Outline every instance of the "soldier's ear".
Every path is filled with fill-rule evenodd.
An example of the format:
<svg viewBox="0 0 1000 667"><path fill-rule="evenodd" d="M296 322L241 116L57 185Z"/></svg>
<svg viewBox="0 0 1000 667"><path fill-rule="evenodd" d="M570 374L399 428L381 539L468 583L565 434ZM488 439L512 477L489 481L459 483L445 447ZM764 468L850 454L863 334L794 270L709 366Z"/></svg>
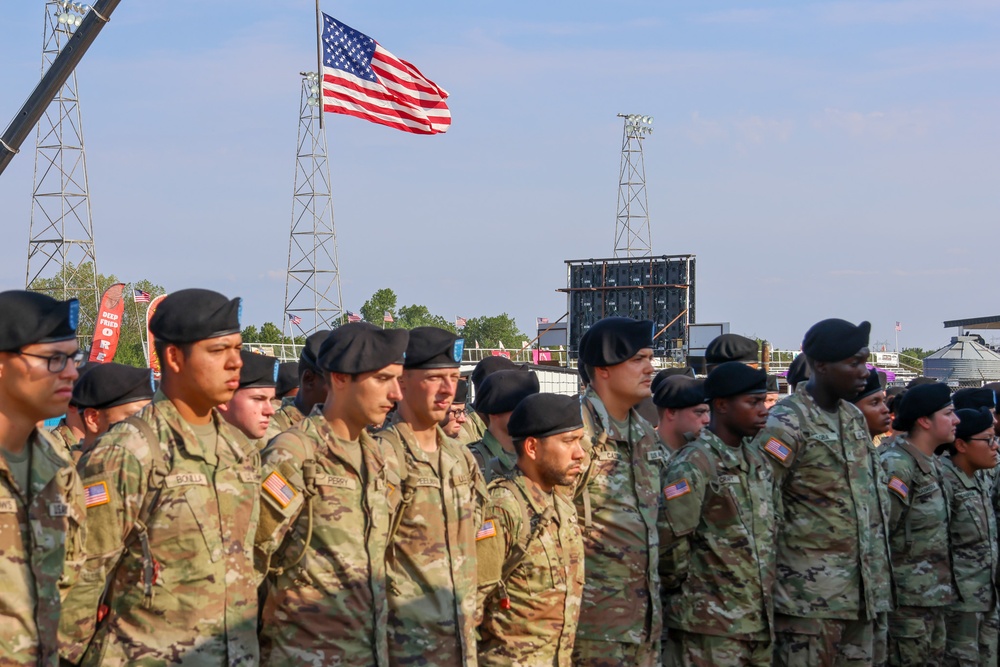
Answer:
<svg viewBox="0 0 1000 667"><path fill-rule="evenodd" d="M539 439L532 436L527 436L524 441L523 448L526 455L531 459L537 461L538 459L538 451Z"/></svg>

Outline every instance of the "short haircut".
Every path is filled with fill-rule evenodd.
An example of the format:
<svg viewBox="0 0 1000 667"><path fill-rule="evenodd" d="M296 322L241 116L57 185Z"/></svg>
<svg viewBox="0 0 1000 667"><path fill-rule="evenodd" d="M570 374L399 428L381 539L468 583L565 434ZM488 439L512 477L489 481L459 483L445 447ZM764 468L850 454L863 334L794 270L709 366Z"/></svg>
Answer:
<svg viewBox="0 0 1000 667"><path fill-rule="evenodd" d="M185 357L189 356L194 343L173 343L160 339L154 338L154 349L160 362L161 374L166 373L166 366L164 362L166 355L166 350L168 346L174 346L181 350Z"/></svg>
<svg viewBox="0 0 1000 667"><path fill-rule="evenodd" d="M524 456L524 447L526 438L516 438L518 439L513 439L513 443L517 456L520 457Z"/></svg>

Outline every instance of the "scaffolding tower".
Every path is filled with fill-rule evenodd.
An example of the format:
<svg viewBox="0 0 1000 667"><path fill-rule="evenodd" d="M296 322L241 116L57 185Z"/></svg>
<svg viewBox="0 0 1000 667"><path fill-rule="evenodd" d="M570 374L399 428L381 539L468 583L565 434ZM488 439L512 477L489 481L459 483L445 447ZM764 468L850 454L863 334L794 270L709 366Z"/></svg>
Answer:
<svg viewBox="0 0 1000 667"><path fill-rule="evenodd" d="M315 72L299 72L302 78L296 164L283 319L285 331L291 336L308 335L320 329L331 329L339 325L342 314L342 299L326 135L320 120L321 115L319 77Z"/></svg>
<svg viewBox="0 0 1000 667"><path fill-rule="evenodd" d="M617 116L624 119L614 252L614 257L646 257L651 255L651 239L646 188L642 141L646 135L652 132L652 117L635 114L618 114Z"/></svg>
<svg viewBox="0 0 1000 667"><path fill-rule="evenodd" d="M99 301L97 269L83 133L76 72L74 71L44 113L37 126L34 180L26 271L26 289L42 289L60 299L78 298L81 304L79 332L92 332ZM42 58L43 75L69 39L89 8L69 2L50 0L45 3Z"/></svg>

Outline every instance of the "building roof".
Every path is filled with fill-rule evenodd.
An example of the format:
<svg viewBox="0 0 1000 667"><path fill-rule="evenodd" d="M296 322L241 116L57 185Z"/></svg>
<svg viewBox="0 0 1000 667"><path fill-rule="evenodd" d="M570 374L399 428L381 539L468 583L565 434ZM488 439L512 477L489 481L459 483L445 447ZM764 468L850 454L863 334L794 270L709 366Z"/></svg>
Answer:
<svg viewBox="0 0 1000 667"><path fill-rule="evenodd" d="M1000 315L996 316L961 319L960 320L944 321L944 328L961 327L971 329L1000 329Z"/></svg>

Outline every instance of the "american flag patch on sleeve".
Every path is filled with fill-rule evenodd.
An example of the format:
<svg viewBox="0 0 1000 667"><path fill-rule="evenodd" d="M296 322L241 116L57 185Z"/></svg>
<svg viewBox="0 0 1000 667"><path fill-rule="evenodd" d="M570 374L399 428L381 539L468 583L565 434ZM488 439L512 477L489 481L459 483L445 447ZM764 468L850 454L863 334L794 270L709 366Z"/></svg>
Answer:
<svg viewBox="0 0 1000 667"><path fill-rule="evenodd" d="M908 496L908 486L898 477L892 476L888 484L888 488L899 496L905 500Z"/></svg>
<svg viewBox="0 0 1000 667"><path fill-rule="evenodd" d="M478 541L487 538L494 537L496 534L496 529L494 520L486 520L476 533L476 540Z"/></svg>
<svg viewBox="0 0 1000 667"><path fill-rule="evenodd" d="M783 462L787 459L791 452L789 448L776 438L770 438L764 446L764 450L771 454L774 457Z"/></svg>
<svg viewBox="0 0 1000 667"><path fill-rule="evenodd" d="M691 492L691 489L687 479L683 479L666 487L663 492L666 500L672 500Z"/></svg>
<svg viewBox="0 0 1000 667"><path fill-rule="evenodd" d="M85 495L85 507L89 508L109 503L110 499L107 484L106 482L102 481L85 487L84 491Z"/></svg>
<svg viewBox="0 0 1000 667"><path fill-rule="evenodd" d="M282 508L287 507L297 494L295 491L280 474L276 472L272 472L265 480L262 485L262 488L277 501Z"/></svg>

